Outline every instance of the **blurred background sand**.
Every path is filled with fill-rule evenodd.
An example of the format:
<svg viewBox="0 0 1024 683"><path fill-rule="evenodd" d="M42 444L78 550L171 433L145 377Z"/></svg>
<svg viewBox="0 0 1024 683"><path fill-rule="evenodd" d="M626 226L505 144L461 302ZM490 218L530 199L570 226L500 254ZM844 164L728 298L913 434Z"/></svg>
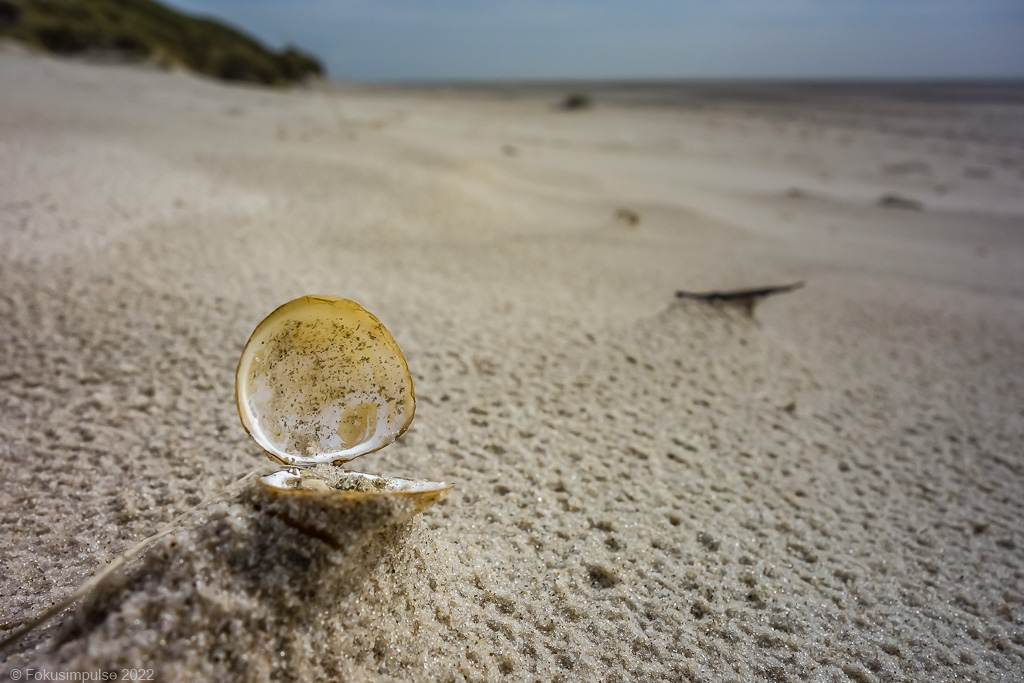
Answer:
<svg viewBox="0 0 1024 683"><path fill-rule="evenodd" d="M561 111L565 87L395 88L324 85L288 91L220 85L177 72L55 61L6 47L0 61L0 621L5 631L62 598L115 555L266 460L239 425L232 397L235 362L252 328L276 306L304 293L326 293L357 300L384 321L407 354L419 398L416 422L397 444L353 463L364 471L453 481L454 494L404 527L366 538L340 554L262 518L251 489L212 505L127 568L113 584L3 653L3 670L149 667L162 679L648 680L1021 680L1024 667L1024 369L1024 96L1017 86L870 87L693 86L688 90L594 88L592 109ZM797 282L807 287L763 302L752 320L736 310L674 300L674 292Z"/></svg>

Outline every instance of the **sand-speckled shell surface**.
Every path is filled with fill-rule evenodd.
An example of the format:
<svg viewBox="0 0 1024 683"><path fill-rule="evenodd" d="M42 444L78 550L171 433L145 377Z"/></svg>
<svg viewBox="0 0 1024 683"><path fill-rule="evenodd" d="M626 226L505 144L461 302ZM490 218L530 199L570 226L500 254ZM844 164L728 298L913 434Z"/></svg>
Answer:
<svg viewBox="0 0 1024 683"><path fill-rule="evenodd" d="M258 325L244 348L236 372L235 394L239 415L245 429L271 459L293 468L262 477L264 487L286 494L315 499L324 494L340 497L384 496L396 498L420 497L428 505L439 499L451 488L451 484L382 477L351 472L334 467L390 444L406 430L414 417L415 401L412 379L405 358L391 334L376 317L351 300L327 296L305 296L280 306Z"/></svg>
<svg viewBox="0 0 1024 683"><path fill-rule="evenodd" d="M236 374L236 400L241 421L252 437L273 459L287 465L339 464L383 447L402 435L414 416L415 402L412 379L403 355L393 337L378 319L353 301L324 296L305 296L278 307L255 329L242 354Z"/></svg>

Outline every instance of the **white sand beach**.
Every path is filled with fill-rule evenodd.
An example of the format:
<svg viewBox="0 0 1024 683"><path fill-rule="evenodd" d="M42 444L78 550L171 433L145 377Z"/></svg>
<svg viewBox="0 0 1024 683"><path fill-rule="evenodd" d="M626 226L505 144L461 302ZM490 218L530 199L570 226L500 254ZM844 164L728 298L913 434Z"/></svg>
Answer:
<svg viewBox="0 0 1024 683"><path fill-rule="evenodd" d="M384 322L404 351L416 382L417 418L399 442L351 463L360 471L453 482L451 496L400 526L337 519L341 545L304 534L271 514L251 481L198 510L86 598L0 654L0 679L14 672L153 669L155 680L510 680L865 681L1024 680L1024 102L1020 85L907 91L865 87L697 91L685 102L643 102L595 93L592 109L562 112L558 88L391 88L335 85L285 90L226 86L182 73L54 60L6 47L0 58L0 637L62 599L123 551L268 461L241 428L233 398L235 364L252 329L276 306L306 293L356 300ZM675 293L798 283L805 287L761 301L752 319L740 308L675 298Z"/></svg>

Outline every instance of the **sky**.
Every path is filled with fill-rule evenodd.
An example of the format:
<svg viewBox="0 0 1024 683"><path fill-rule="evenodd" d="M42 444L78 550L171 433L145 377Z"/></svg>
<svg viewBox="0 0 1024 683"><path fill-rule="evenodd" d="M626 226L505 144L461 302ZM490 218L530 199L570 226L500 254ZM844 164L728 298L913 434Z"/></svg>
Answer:
<svg viewBox="0 0 1024 683"><path fill-rule="evenodd" d="M1024 0L431 0L168 0L168 4L189 13L215 17L251 34L274 48L292 43L318 56L334 79L363 81L749 78L1024 78Z"/></svg>

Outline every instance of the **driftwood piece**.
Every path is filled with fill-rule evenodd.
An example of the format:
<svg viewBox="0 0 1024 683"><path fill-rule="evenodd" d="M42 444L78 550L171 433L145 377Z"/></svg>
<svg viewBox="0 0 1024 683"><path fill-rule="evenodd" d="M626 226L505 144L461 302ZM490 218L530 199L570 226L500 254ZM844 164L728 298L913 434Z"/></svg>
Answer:
<svg viewBox="0 0 1024 683"><path fill-rule="evenodd" d="M752 316L756 305L763 299L768 296L790 292L804 287L804 281L784 285L722 291L692 292L681 290L677 291L675 295L677 299L691 299L713 304L718 303L733 304L742 308L747 315Z"/></svg>

